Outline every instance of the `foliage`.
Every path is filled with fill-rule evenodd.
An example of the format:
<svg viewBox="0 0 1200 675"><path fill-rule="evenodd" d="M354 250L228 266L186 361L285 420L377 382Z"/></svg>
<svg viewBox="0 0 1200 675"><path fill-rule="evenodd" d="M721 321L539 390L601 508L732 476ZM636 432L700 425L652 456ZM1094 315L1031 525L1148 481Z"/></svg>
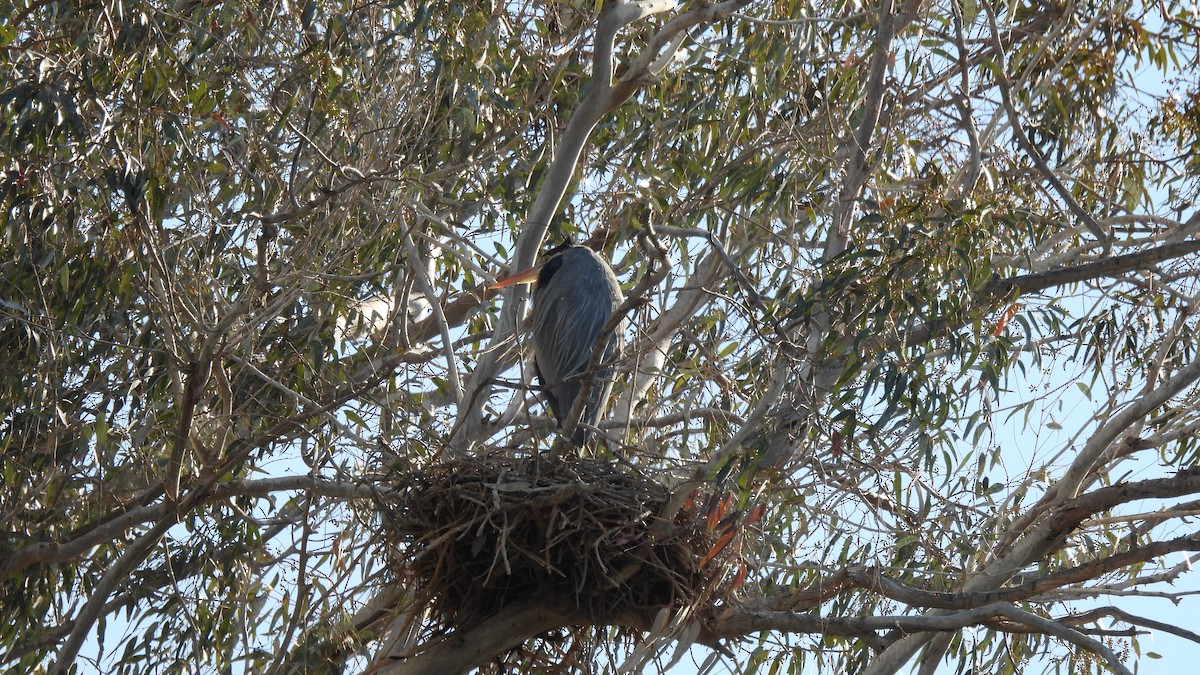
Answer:
<svg viewBox="0 0 1200 675"><path fill-rule="evenodd" d="M486 285L560 231L602 247L634 300L604 445L588 452L613 458L685 495L698 485L736 492L740 511L770 506L740 550L752 571L735 601L648 631L645 649L614 655L592 642L570 652L582 671L648 662L673 640L739 643L745 672L812 666L833 672L897 672L922 648L923 671L1120 670L1146 629L1196 635L1091 598L1190 594L1153 585L1189 579L1198 491L1197 213L1200 124L1196 13L1186 2L841 2L611 3L119 1L69 3L23 0L0 8L0 480L0 657L5 668L137 672L363 668L403 642L393 629L422 611L387 572L375 492L391 477L430 470L446 457L544 451L556 438L511 340L521 296L500 300ZM651 8L619 26L614 77L603 80L605 21L630 6Z"/></svg>

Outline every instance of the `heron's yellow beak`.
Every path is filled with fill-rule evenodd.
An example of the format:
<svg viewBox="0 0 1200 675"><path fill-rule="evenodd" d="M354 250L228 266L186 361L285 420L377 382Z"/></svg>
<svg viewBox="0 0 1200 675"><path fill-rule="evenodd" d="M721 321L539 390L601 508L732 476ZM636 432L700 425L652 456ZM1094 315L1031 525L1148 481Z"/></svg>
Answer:
<svg viewBox="0 0 1200 675"><path fill-rule="evenodd" d="M534 283L541 269L540 265L525 270L501 280L489 286L488 289L499 289L523 283Z"/></svg>

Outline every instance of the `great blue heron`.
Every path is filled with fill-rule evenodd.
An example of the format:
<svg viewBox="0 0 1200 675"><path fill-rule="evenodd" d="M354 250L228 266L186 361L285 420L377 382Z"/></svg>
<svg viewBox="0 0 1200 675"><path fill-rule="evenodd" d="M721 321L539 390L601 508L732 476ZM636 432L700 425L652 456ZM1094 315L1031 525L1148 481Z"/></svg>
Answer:
<svg viewBox="0 0 1200 675"><path fill-rule="evenodd" d="M535 367L543 392L561 428L578 396L593 351L602 330L614 311L624 300L618 281L608 264L588 247L568 243L551 250L540 265L518 273L491 286L501 288L520 283L534 282L532 315L529 324L533 342ZM572 439L575 444L582 444L588 437L588 426L595 426L604 408L612 386L612 362L620 348L623 324L615 328L604 344L599 367L592 378L580 420Z"/></svg>

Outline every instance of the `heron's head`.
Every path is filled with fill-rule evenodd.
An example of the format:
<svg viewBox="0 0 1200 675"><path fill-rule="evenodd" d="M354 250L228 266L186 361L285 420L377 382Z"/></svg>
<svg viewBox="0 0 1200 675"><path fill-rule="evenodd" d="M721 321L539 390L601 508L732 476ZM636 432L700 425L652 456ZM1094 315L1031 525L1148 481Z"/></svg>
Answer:
<svg viewBox="0 0 1200 675"><path fill-rule="evenodd" d="M488 287L493 290L500 289L520 284L535 284L539 287L546 287L549 283L551 278L563 265L566 259L565 253L576 248L587 248L575 244L568 238L564 243L551 249L544 254L539 264L500 280Z"/></svg>

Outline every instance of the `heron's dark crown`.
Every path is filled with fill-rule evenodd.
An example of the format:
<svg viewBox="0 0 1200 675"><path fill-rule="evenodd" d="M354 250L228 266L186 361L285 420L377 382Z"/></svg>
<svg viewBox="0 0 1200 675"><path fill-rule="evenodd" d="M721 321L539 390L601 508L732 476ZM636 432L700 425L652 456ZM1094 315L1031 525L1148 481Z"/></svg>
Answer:
<svg viewBox="0 0 1200 675"><path fill-rule="evenodd" d="M544 257L545 261L542 266L536 282L536 287L546 288L554 274L561 269L565 259L565 253L573 249L580 248L590 250L587 246L574 244L569 238L565 243L555 247L547 252Z"/></svg>
<svg viewBox="0 0 1200 675"><path fill-rule="evenodd" d="M564 260L562 254L556 254L545 263L539 272L536 284L536 288L546 288L555 274L562 266Z"/></svg>

